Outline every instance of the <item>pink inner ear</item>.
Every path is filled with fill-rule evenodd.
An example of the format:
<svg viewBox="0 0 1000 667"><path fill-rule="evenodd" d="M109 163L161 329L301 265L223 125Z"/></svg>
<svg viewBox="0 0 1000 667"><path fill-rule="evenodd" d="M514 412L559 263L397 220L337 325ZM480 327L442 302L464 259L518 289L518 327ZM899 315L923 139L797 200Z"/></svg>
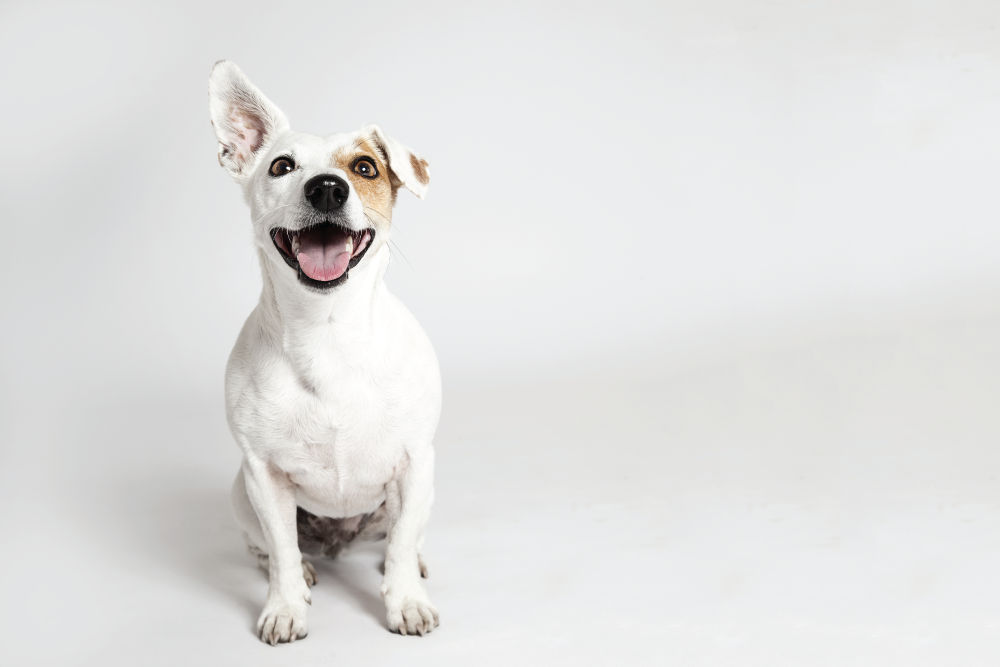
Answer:
<svg viewBox="0 0 1000 667"><path fill-rule="evenodd" d="M241 160L246 160L262 145L264 137L264 125L258 117L246 110L234 109L230 114L229 118L235 135L234 140L236 151L236 159Z"/></svg>

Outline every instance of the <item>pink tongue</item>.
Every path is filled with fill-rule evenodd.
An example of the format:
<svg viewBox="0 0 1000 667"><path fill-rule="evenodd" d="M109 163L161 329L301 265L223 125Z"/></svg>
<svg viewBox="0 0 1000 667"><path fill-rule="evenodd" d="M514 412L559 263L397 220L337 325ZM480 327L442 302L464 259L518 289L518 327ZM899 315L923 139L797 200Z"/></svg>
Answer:
<svg viewBox="0 0 1000 667"><path fill-rule="evenodd" d="M349 235L336 231L322 230L302 233L299 239L299 250L296 257L301 269L309 278L319 281L329 281L340 277L346 272L354 249L353 240Z"/></svg>

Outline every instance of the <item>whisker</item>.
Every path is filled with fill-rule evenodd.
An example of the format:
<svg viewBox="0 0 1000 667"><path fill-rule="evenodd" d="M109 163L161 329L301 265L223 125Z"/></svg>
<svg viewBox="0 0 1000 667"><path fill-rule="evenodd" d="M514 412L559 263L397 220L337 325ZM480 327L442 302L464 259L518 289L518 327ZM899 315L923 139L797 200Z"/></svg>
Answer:
<svg viewBox="0 0 1000 667"><path fill-rule="evenodd" d="M391 236L388 240L391 248L393 248L402 258L411 270L415 270L412 264L406 255L401 249L398 244L394 242ZM388 223L388 219L376 210L370 207L364 206L364 215L374 227L375 223L369 214L370 211L375 214ZM390 253L390 258L392 257L392 253Z"/></svg>
<svg viewBox="0 0 1000 667"><path fill-rule="evenodd" d="M255 224L260 222L282 209L299 205L296 203L290 203L288 204L280 205L273 208L263 213L257 218L252 220Z"/></svg>
<svg viewBox="0 0 1000 667"><path fill-rule="evenodd" d="M374 214L387 224L391 223L390 219L374 208L369 206L363 206L365 213L366 211L366 217L369 217L369 220L371 220L370 216L367 216L368 211Z"/></svg>
<svg viewBox="0 0 1000 667"><path fill-rule="evenodd" d="M415 271L414 267L405 254L401 249L397 243L390 238L389 241L390 244L400 255L411 270Z"/></svg>

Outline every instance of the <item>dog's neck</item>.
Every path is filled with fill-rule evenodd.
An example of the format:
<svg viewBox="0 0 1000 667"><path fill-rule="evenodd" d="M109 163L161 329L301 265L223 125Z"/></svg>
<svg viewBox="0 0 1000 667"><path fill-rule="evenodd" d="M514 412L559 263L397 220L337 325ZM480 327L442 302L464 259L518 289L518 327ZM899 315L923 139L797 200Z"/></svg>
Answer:
<svg viewBox="0 0 1000 667"><path fill-rule="evenodd" d="M384 276L389 260L389 244L382 244L374 254L370 252L359 265L351 269L347 279L343 284L324 292L317 292L302 285L288 267L277 265L259 252L263 283L259 307L272 334L279 336L285 347L302 348L308 340L315 339L317 330L323 330L328 336L358 338L363 339L370 334L373 326L373 309L380 294L385 289Z"/></svg>

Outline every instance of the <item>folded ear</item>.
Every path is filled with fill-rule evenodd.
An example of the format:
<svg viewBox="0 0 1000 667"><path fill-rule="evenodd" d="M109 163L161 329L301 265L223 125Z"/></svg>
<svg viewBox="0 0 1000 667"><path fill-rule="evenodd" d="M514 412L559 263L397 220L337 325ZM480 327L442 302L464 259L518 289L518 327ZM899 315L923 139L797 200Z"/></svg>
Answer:
<svg viewBox="0 0 1000 667"><path fill-rule="evenodd" d="M388 162L394 188L403 185L421 199L426 195L429 182L429 167L427 161L422 158L410 149L385 135L377 125L371 125L364 129L382 150Z"/></svg>
<svg viewBox="0 0 1000 667"><path fill-rule="evenodd" d="M210 114L219 144L219 163L234 177L244 176L250 172L262 147L277 134L288 128L288 123L283 113L255 87L234 63L224 60L216 63L211 73L209 82Z"/></svg>

